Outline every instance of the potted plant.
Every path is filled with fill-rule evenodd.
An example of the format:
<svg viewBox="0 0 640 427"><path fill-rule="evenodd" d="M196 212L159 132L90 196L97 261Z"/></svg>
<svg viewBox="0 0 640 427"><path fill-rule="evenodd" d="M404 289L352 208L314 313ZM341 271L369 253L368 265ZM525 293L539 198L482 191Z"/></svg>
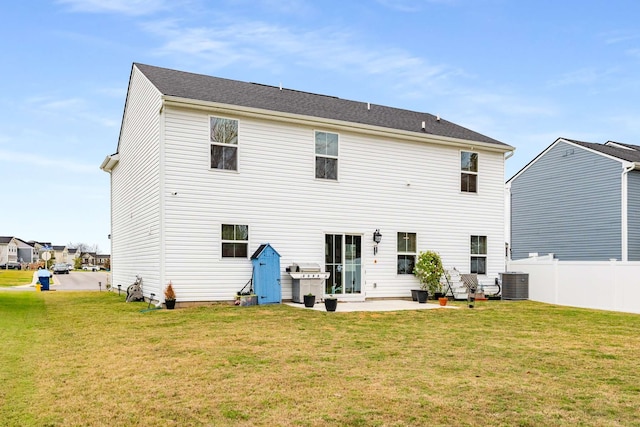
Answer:
<svg viewBox="0 0 640 427"><path fill-rule="evenodd" d="M338 299L333 295L335 292L335 286L332 287L332 292L329 297L324 298L324 302L326 310L327 311L332 312L336 311Z"/></svg>
<svg viewBox="0 0 640 427"><path fill-rule="evenodd" d="M425 303L429 292L433 295L437 292L442 292L442 288L440 280L444 272L444 270L440 256L437 252L431 251L420 252L414 269L414 273L419 280L421 285L421 289L418 293L418 303Z"/></svg>
<svg viewBox="0 0 640 427"><path fill-rule="evenodd" d="M326 311L332 312L336 311L337 307L337 301L338 301L336 297L331 296L324 299L324 303L325 305Z"/></svg>
<svg viewBox="0 0 640 427"><path fill-rule="evenodd" d="M174 309L175 307L176 299L176 295L171 282L169 282L169 283L165 289L164 293L165 297L165 304L167 309Z"/></svg>
<svg viewBox="0 0 640 427"><path fill-rule="evenodd" d="M444 289L445 285L449 285L451 282L451 275L450 271L445 269L440 281L440 292L436 292L435 297L438 301L440 306L446 306L448 302L448 298L445 292L442 292L442 289Z"/></svg>
<svg viewBox="0 0 640 427"><path fill-rule="evenodd" d="M310 293L303 296L304 299L304 303L305 307L310 308L314 306L315 304L315 295L314 295Z"/></svg>

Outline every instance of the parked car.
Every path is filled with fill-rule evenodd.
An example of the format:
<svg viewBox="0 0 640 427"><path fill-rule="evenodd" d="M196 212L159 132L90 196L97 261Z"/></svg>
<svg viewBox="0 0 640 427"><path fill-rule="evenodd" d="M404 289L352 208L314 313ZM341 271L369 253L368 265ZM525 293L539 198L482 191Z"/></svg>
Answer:
<svg viewBox="0 0 640 427"><path fill-rule="evenodd" d="M100 269L100 267L99 266L89 265L83 265L82 268L83 270L90 271L99 271Z"/></svg>
<svg viewBox="0 0 640 427"><path fill-rule="evenodd" d="M12 269L21 270L22 268L22 267L21 263L15 262L10 262L0 265L0 269Z"/></svg>
<svg viewBox="0 0 640 427"><path fill-rule="evenodd" d="M65 263L55 263L53 267L53 273L56 274L69 274L69 268L67 264Z"/></svg>

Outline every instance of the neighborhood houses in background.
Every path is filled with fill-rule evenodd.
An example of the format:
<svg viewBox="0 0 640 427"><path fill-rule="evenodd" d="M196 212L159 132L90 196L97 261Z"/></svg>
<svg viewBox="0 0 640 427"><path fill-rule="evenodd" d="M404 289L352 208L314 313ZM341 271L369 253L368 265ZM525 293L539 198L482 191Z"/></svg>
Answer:
<svg viewBox="0 0 640 427"><path fill-rule="evenodd" d="M476 273L481 283L492 284L505 267L504 167L513 147L430 114L372 104L255 83L247 83L155 67L136 63L132 66L117 152L106 157L101 167L111 178L111 245L113 283L127 285L142 276L144 296L161 295L166 283L172 283L180 302L231 300L254 277L251 254L267 243L281 256L281 299L292 299L292 279L284 270L294 264L314 264L330 274L320 298L332 295L346 302L368 298L407 297L418 282L412 270L420 251L438 251L445 266L466 273Z"/></svg>
<svg viewBox="0 0 640 427"><path fill-rule="evenodd" d="M532 253L547 254L551 253L560 260L571 261L607 261L614 258L620 261L640 261L640 146L620 143L611 141L601 144L559 138L507 182L507 205L511 231L510 236L511 258L515 260L526 258Z"/></svg>
<svg viewBox="0 0 640 427"><path fill-rule="evenodd" d="M95 269L110 269L110 255L104 254L99 254L94 251L90 251L86 245L81 244L77 247L73 247L61 245L53 245L49 242L40 242L31 240L27 241L13 236L0 236L0 269L36 269L38 265L46 263L48 268L56 263L63 263L77 269L88 267L95 267ZM48 253L49 255L43 257L43 253Z"/></svg>

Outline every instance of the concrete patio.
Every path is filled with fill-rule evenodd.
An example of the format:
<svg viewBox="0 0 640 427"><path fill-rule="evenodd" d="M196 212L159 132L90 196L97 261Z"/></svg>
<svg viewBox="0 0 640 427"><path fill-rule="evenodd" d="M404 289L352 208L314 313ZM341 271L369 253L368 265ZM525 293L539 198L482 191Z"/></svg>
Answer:
<svg viewBox="0 0 640 427"><path fill-rule="evenodd" d="M336 312L353 312L376 311L389 311L412 310L439 309L458 309L458 307L450 305L442 306L436 303L428 303L422 304L414 301L406 300L371 300L363 302L339 302L337 307ZM323 302L316 302L313 308L306 308L303 303L298 303L288 302L284 304L297 308L320 311L326 311Z"/></svg>

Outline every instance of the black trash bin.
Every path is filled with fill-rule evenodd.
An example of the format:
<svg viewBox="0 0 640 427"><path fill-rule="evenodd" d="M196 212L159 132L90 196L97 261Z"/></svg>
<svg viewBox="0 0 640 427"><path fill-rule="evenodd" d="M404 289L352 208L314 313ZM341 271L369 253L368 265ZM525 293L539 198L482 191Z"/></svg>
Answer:
<svg viewBox="0 0 640 427"><path fill-rule="evenodd" d="M39 282L41 286L41 291L48 291L49 289L49 277L39 277Z"/></svg>

